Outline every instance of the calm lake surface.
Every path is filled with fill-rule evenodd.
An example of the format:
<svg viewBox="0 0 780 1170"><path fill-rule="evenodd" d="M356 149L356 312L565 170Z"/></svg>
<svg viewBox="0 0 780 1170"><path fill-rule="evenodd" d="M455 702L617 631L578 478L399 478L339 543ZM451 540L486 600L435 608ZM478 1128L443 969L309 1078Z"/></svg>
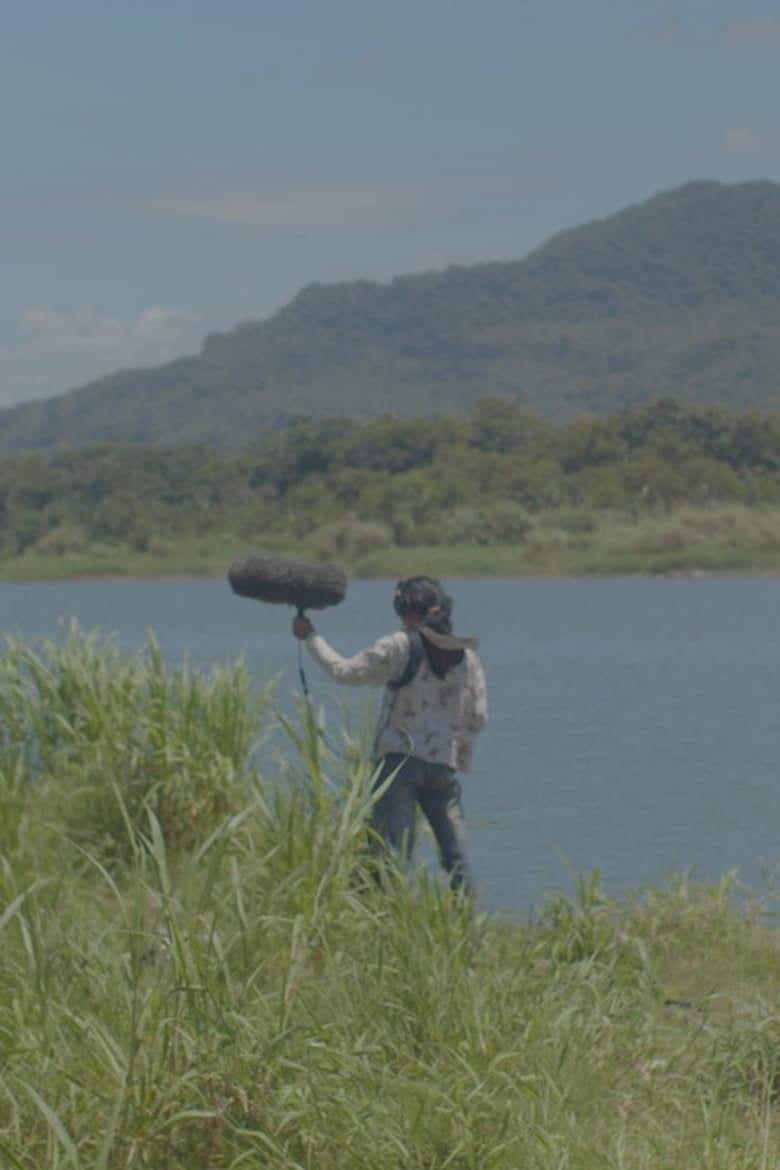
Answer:
<svg viewBox="0 0 780 1170"><path fill-rule="evenodd" d="M686 870L702 881L715 881L732 869L754 890L764 890L780 859L778 757L780 674L780 580L699 578L538 581L449 581L457 631L478 636L490 690L491 722L478 743L475 770L462 779L470 845L485 907L522 916L537 910L551 890L572 891L576 875L600 868L606 892L615 896ZM278 695L284 703L298 689L297 646L290 635L290 610L235 598L224 581L0 585L0 632L56 638L60 621L76 618L85 630L100 629L128 653L141 649L151 629L171 664L187 656L197 665L232 662L242 653L259 683L281 672ZM340 652L350 655L396 627L389 581L353 581L343 604L315 616L318 628ZM369 710L369 692L335 688L306 656L306 672L314 701L336 713L336 701L347 697L356 712Z"/></svg>

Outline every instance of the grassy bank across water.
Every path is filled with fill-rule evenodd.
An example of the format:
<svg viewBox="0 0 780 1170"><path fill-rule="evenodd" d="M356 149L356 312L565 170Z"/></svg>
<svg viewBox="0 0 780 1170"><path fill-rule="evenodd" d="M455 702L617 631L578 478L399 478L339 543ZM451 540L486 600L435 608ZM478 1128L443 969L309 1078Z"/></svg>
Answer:
<svg viewBox="0 0 780 1170"><path fill-rule="evenodd" d="M698 507L690 505L670 511L630 514L553 508L531 515L523 540L513 544L429 544L421 546L364 545L359 524L328 528L327 539L316 531L300 538L223 533L218 536L156 543L153 551L141 552L106 545L55 555L30 552L0 561L1 581L66 580L88 577L147 578L223 576L231 560L247 553L275 553L304 558L336 560L354 576L394 576L423 571L446 577L525 577L722 572L759 573L780 571L780 508L733 505Z"/></svg>
<svg viewBox="0 0 780 1170"><path fill-rule="evenodd" d="M0 1164L19 1170L178 1170L259 1167L269 1170L550 1170L768 1169L780 1164L780 1016L777 1010L778 941L773 897L737 898L734 879L702 888L684 876L616 903L603 894L595 873L570 894L550 894L536 922L518 923L476 913L425 876L409 881L388 870L379 889L365 869L364 823L369 775L365 738L344 726L324 729L304 704L293 722L275 712L271 690L257 695L240 664L200 675L186 667L166 670L153 644L132 659L74 628L57 643L5 642L0 667ZM261 768L256 744L269 733L288 746Z"/></svg>

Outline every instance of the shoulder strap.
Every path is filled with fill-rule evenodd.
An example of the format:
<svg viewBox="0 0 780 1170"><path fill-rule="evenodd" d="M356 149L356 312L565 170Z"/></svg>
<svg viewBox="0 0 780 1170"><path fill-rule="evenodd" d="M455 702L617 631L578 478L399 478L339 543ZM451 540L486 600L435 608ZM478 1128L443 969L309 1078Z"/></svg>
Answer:
<svg viewBox="0 0 780 1170"><path fill-rule="evenodd" d="M388 683L389 687L395 691L409 684L419 669L424 654L424 650L421 635L415 630L406 631L409 644L409 655L404 669L399 678Z"/></svg>

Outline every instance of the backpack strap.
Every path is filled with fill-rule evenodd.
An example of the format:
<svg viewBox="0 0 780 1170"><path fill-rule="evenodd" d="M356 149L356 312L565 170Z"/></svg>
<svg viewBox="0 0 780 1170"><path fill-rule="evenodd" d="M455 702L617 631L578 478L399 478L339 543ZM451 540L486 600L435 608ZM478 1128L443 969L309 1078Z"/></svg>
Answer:
<svg viewBox="0 0 780 1170"><path fill-rule="evenodd" d="M416 630L406 630L406 634L409 642L409 655L404 670L398 679L392 681L387 684L392 690L398 690L410 683L419 669L424 655L424 649L420 633Z"/></svg>

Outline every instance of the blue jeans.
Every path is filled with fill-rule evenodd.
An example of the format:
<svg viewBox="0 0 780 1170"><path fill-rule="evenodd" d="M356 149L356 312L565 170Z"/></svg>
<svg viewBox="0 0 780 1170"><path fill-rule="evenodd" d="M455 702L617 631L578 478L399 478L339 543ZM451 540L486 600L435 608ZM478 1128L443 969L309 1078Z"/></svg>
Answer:
<svg viewBox="0 0 780 1170"><path fill-rule="evenodd" d="M401 853L407 860L411 858L414 849L416 805L420 806L434 833L443 867L449 875L451 888L473 891L473 877L467 860L465 822L460 800L461 789L454 769L446 765L431 763L416 757L389 752L382 759L374 790L385 784L389 776L395 774L389 785L373 806L370 825L385 846Z"/></svg>

